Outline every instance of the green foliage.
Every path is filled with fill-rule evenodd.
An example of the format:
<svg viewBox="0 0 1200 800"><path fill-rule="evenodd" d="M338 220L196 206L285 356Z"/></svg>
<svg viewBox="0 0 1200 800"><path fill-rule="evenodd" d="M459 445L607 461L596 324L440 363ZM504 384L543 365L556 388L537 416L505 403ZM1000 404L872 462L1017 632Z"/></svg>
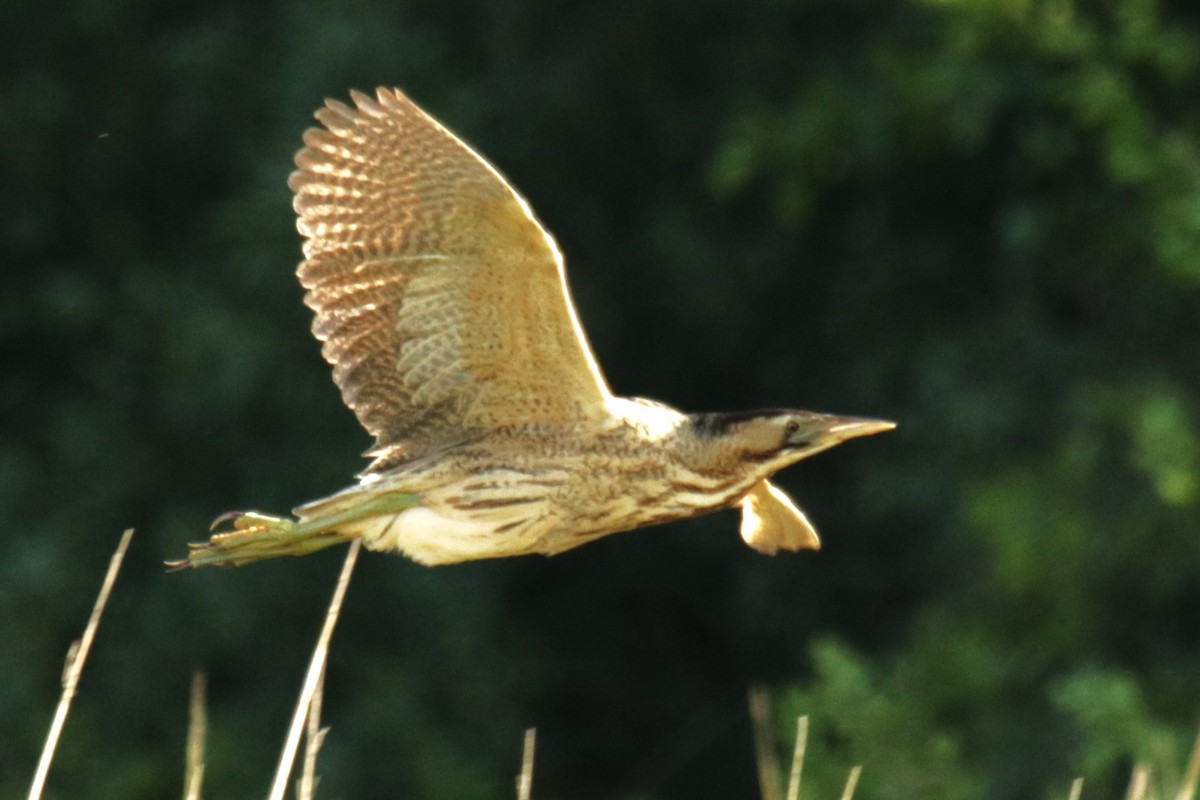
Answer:
<svg viewBox="0 0 1200 800"><path fill-rule="evenodd" d="M1172 730L1154 718L1146 705L1136 682L1131 676L1094 669L1084 669L1063 679L1053 690L1054 703L1070 715L1080 747L1077 763L1079 772L1102 779L1107 778L1110 785L1115 786L1128 779L1128 768L1131 761L1149 766L1159 787L1179 787L1183 778L1181 766L1186 762L1187 750L1179 746L1187 740L1180 737L1182 731Z"/></svg>
<svg viewBox="0 0 1200 800"><path fill-rule="evenodd" d="M789 690L778 701L780 750L791 750L794 728L790 721L803 714L811 717L803 771L803 795L813 797L837 796L851 764L865 765L856 798L956 798L981 796L986 786L998 784L965 756L975 727L979 729L981 700L1003 703L999 690L1005 670L969 636L959 639L940 637L936 661L920 661L926 652L908 653L882 668L837 640L820 640L812 646L813 677L804 688ZM1149 709L1136 680L1127 674L1083 666L1055 682L1048 691L1053 716L1041 721L1062 738L1054 750L1063 760L1045 789L1045 797L1062 797L1072 775L1087 775L1087 797L1123 796L1134 764L1150 768L1154 796L1173 797L1183 782L1190 730L1166 724ZM962 716L963 700L975 707L969 717ZM1026 734L1041 739L1042 735L1031 729ZM1007 712L998 708L995 716L1003 718Z"/></svg>
<svg viewBox="0 0 1200 800"><path fill-rule="evenodd" d="M860 655L834 640L815 643L812 653L815 674L811 688L789 692L780 705L788 718L809 713L811 727L803 770L804 795L811 797L837 797L851 765L860 763L864 768L856 798L961 798L978 796L985 782L968 771L962 763L961 733L938 719L921 689L896 672L884 677Z"/></svg>
<svg viewBox="0 0 1200 800"><path fill-rule="evenodd" d="M141 2L12 2L0 7L0 63L3 290L0 294L0 632L0 798L23 796L56 696L63 652L80 627L113 541L128 524L139 528L50 779L57 796L163 797L179 791L189 674L210 671L209 796L262 795L339 560L336 553L224 572L163 575L160 566L229 507L279 511L348 483L367 444L329 382L291 271L300 254L285 181L300 134L323 97L397 84L492 158L524 192L563 246L582 316L613 387L697 410L790 405L897 418L899 431L822 456L780 476L824 534L821 554L764 559L740 545L732 515L614 538L564 556L425 570L395 558L364 558L332 647L322 793L358 797L509 797L524 727L540 727L535 796L693 798L754 796L744 686L779 684L781 711L810 714L815 732L806 772L824 797L838 792L850 764L864 764L860 797L1062 796L1075 773L1088 779L1086 799L1121 796L1133 760L1145 760L1168 782L1200 713L1200 535L1200 313L1200 18L1187 2L986 0L525 3L231 2L153 8Z"/></svg>

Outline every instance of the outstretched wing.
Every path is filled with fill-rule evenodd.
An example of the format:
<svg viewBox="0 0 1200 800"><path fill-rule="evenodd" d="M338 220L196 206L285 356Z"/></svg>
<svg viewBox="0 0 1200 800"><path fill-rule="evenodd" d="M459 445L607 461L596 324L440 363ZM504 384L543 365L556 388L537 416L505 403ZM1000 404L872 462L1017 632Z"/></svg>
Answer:
<svg viewBox="0 0 1200 800"><path fill-rule="evenodd" d="M354 107L331 100L314 115L324 127L307 130L290 181L300 233L307 238L297 276L307 291L305 301L316 313L313 327L344 400L376 440L374 469L499 426L518 423L567 421L602 417L610 394L571 304L561 254L528 205L490 164L397 90L379 89L375 98L353 92Z"/></svg>

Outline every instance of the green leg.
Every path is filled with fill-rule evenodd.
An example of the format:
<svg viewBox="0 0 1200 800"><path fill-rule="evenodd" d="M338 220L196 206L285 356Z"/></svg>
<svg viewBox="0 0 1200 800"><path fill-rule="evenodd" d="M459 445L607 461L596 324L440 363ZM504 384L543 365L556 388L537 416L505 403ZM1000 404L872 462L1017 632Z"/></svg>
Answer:
<svg viewBox="0 0 1200 800"><path fill-rule="evenodd" d="M390 493L380 495L340 512L299 522L291 519L252 512L224 514L213 523L214 528L231 521L233 530L215 534L206 543L192 543L187 558L165 564L171 570L207 566L239 566L256 561L282 556L302 556L347 541L348 537L338 531L339 526L371 517L398 512L418 504L419 496L407 493Z"/></svg>

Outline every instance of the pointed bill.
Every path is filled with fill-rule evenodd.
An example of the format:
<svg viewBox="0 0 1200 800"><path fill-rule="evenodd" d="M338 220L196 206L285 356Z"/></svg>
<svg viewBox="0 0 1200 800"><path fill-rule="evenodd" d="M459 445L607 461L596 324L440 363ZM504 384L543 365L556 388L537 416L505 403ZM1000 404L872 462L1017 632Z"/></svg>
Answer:
<svg viewBox="0 0 1200 800"><path fill-rule="evenodd" d="M826 434L833 442L838 443L849 439L877 434L891 430L896 427L896 423L888 420L843 416L830 416Z"/></svg>

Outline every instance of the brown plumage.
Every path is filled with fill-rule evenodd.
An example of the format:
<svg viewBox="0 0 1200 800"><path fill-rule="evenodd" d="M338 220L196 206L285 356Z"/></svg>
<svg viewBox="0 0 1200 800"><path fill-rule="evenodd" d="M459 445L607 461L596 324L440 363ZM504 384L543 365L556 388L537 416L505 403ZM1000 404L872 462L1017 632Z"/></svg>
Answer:
<svg viewBox="0 0 1200 800"><path fill-rule="evenodd" d="M330 100L315 115L324 127L307 130L289 183L305 244L298 275L315 316L313 328L345 402L376 440L372 461L358 485L296 509L297 521L251 513L224 515L234 530L216 535L175 566L242 563L278 555L303 554L356 536L370 549L397 550L428 564L532 553L555 554L607 534L740 504L743 539L761 552L818 547L816 533L787 497L765 479L780 468L845 440L893 428L891 422L791 411L686 415L658 403L612 396L591 352L569 296L561 254L526 203L491 165L396 90L379 89L375 98L353 93L354 107Z"/></svg>

